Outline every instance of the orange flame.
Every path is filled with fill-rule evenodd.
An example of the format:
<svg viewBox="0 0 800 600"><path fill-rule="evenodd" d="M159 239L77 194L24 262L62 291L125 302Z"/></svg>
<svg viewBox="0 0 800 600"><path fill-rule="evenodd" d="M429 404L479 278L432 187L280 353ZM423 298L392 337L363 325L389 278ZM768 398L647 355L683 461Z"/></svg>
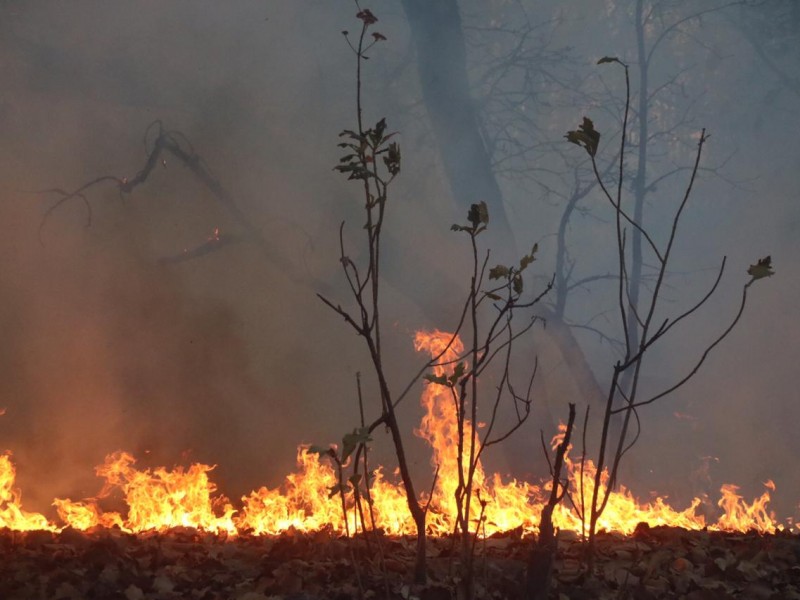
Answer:
<svg viewBox="0 0 800 600"><path fill-rule="evenodd" d="M13 487L17 475L9 453L0 455L0 528L6 528L19 531L42 530L56 530L55 526L49 523L42 514L25 512L21 507L21 493Z"/></svg>
<svg viewBox="0 0 800 600"><path fill-rule="evenodd" d="M298 450L296 472L288 475L280 489L261 488L242 498L242 507L238 512L224 496L216 495L216 487L208 476L215 467L197 463L189 467L136 469L134 456L124 452L111 453L95 472L106 481L97 498L75 501L57 498L54 502L59 517L66 525L82 530L98 527L115 527L131 532L189 527L230 535L246 531L258 535L273 535L289 530L311 531L328 528L341 532L374 526L391 534L414 534L415 528L409 516L403 487L376 471L368 490L359 482L363 502L359 513L352 493L345 493L344 511L341 496L330 493L339 486L337 471L328 460L302 446ZM420 399L425 412L416 434L428 442L432 450L431 465L438 470L437 482L431 496L420 499L428 505L428 531L434 535L453 532L456 520L455 494L458 484L457 420L453 389L429 382ZM479 461L475 464L474 491L481 502L472 503L470 519L474 525L483 516L480 534L487 535L520 527L528 532L536 531L550 483L540 486L516 480L504 481L497 473L488 477ZM611 492L597 528L631 534L640 522L697 530L707 526L704 515L696 513L702 501L696 497L686 510L675 510L661 496L650 502L640 503L624 486ZM749 504L740 497L737 486L723 485L719 506L725 513L710 529L772 531L779 525L767 507L775 483L767 481L768 490ZM552 517L557 528L582 533L586 527L579 514L591 499L597 470L591 461L574 461L566 452L565 461L571 499L558 505ZM16 473L9 454L0 456L0 526L15 530L60 529L40 514L22 511L20 493L13 488ZM459 339L443 331L417 332L414 347L431 355L447 366L434 367L434 376L449 376L464 346ZM127 505L127 514L103 510L100 505L112 495L121 496ZM604 471L600 477L601 498L607 493L608 473ZM551 441L554 449L563 437L564 427ZM472 423L464 422L465 435L470 438Z"/></svg>

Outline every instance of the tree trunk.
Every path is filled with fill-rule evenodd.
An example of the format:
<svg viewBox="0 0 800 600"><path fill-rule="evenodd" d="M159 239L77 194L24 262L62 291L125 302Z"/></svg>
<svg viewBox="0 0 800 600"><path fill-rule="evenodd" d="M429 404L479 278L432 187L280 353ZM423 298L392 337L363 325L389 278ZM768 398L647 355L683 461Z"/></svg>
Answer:
<svg viewBox="0 0 800 600"><path fill-rule="evenodd" d="M466 212L471 204L483 201L488 205L491 226L488 230L494 240L507 239L511 232L500 189L491 167L491 160L480 133L478 116L471 96L466 64L466 50L457 0L403 0L402 4L408 20L417 55L417 68L423 96L437 142L454 201Z"/></svg>
<svg viewBox="0 0 800 600"><path fill-rule="evenodd" d="M465 212L471 204L483 200L488 204L490 218L490 246L495 254L517 254L512 233L504 207L502 193L491 164L491 158L480 134L478 116L472 99L467 73L465 43L457 0L402 0L416 49L418 72L423 96L437 141L454 200ZM582 349L570 329L556 313L539 304L538 312L547 322L546 332L559 351L580 390L584 401L591 403L602 401L604 394L588 364Z"/></svg>

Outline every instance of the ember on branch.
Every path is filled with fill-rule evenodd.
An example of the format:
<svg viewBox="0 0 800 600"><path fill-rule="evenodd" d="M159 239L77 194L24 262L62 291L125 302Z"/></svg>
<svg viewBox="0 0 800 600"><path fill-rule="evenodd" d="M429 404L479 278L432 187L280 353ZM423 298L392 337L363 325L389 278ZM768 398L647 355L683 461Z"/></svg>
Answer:
<svg viewBox="0 0 800 600"><path fill-rule="evenodd" d="M244 531L257 535L274 535L288 530L311 531L329 528L342 533L346 530L341 499L328 493L338 482L334 466L304 445L297 450L297 471L287 476L279 490L263 487L242 498L242 507L237 509L219 493L208 475L215 467L198 463L184 467L137 470L134 456L125 452L111 453L95 472L106 481L97 498L82 500L56 499L53 503L63 524L51 523L44 515L22 510L21 493L14 488L15 468L9 452L0 457L0 527L18 531L41 530L58 531L67 526L80 530L103 527L132 532L188 527L234 536ZM711 524L697 510L702 501L697 498L684 510L673 509L661 496L650 502L638 502L624 486L612 493L598 527L630 535L641 521L652 526L664 525L694 530L706 529L772 532L780 525L767 507L770 497L768 490L750 504L742 499L736 486L728 484L721 487L721 517ZM417 432L432 448L432 465L439 465L438 480L429 502L428 530L436 536L453 532L456 518L455 493L457 487L456 410L445 387L428 383L420 399L425 412ZM542 486L515 480L504 481L498 473L488 475L478 463L474 483L485 503L481 536L520 528L527 532L536 532L549 484ZM415 534L414 524L409 515L402 485L387 479L379 468L370 487L375 526L392 535ZM437 356L450 343L440 363L453 365L464 350L461 341L444 331L418 332L415 338L415 349ZM566 463L572 490L583 490L583 497L591 498L596 470L590 460L581 465L567 456ZM561 502L553 515L554 526L581 534L586 529L576 510ZM102 511L100 501L115 491L122 494L127 504L127 514ZM358 531L359 523L352 498L348 496L345 507L350 531ZM446 367L438 366L435 376L447 375ZM474 504L472 517L477 521L481 508ZM552 440L554 448L560 440L561 433ZM606 485L607 477L601 477L601 485ZM764 484L774 491L774 483Z"/></svg>

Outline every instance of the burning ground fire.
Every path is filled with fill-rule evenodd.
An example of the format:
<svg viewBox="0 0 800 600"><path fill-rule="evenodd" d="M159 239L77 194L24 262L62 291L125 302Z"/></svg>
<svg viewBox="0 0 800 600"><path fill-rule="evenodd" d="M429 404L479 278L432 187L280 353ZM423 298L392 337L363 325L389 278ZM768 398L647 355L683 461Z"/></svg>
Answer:
<svg viewBox="0 0 800 600"><path fill-rule="evenodd" d="M226 498L216 493L216 485L208 478L213 466L201 464L174 468L136 469L134 457L126 452L114 452L95 471L105 482L97 497L78 501L57 498L53 503L63 524L52 523L42 514L23 511L20 492L14 488L15 470L10 453L0 456L0 527L18 531L39 530L57 531L67 526L79 530L101 527L115 527L131 532L187 527L231 535L248 532L258 535L278 534L288 530L313 531L329 527L338 532L346 531L341 498L328 493L338 482L335 465L301 445L297 455L297 472L288 475L280 490L263 487L242 498L242 506L238 510ZM640 522L684 528L770 532L780 525L768 508L769 490L749 504L738 493L736 485L723 484L718 505L724 514L713 524L697 511L702 501L696 497L686 510L675 510L660 497L649 503L638 502L624 486L613 492L597 528L631 534ZM436 487L429 499L428 528L433 535L449 534L455 527L455 491L458 484L455 406L447 388L427 383L421 401L426 412L416 433L432 446L432 465L439 465ZM520 528L535 532L548 488L514 480L504 481L498 474L487 475L479 463L474 484L485 503L483 535ZM402 486L387 479L379 469L370 488L375 526L391 534L414 534L414 525L409 515ZM591 498L596 470L588 460L581 471L580 463L567 460L571 491L577 497ZM437 331L418 333L415 340L416 349L437 356L450 340L450 334ZM584 527L577 512L566 502L561 502L553 516L555 527L580 533ZM127 504L127 514L102 510L101 499L120 493ZM360 525L351 495L348 495L347 514L349 532L357 531ZM457 339L440 359L443 363L454 361L464 348ZM437 367L436 375L443 375L445 367ZM772 481L764 485L774 491ZM474 519L479 518L477 506Z"/></svg>

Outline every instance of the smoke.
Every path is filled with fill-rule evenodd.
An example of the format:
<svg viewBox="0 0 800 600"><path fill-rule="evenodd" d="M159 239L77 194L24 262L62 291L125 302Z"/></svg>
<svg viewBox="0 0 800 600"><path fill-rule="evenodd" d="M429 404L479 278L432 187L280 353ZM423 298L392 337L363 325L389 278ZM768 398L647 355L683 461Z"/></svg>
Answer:
<svg viewBox="0 0 800 600"><path fill-rule="evenodd" d="M330 169L338 161L337 133L355 123L353 56L340 32L357 27L352 4L311 1L299 3L215 2L3 3L0 7L0 322L4 338L0 348L0 441L14 453L27 506L43 510L54 496L91 496L99 486L91 468L116 449L132 450L145 464L172 464L193 459L219 465L214 478L233 498L263 484L276 485L293 464L296 444L335 441L359 422L354 375L363 371L369 415L378 411L367 358L356 336L314 296L317 291L344 303L349 297L338 272L339 225L344 219L347 253L362 260L358 191ZM644 437L627 473L641 486L684 497L708 490L707 478L687 476L707 463L711 482L737 481L754 493L767 477L776 480L784 514L792 512L800 483L789 461L797 454L794 370L797 327L795 292L797 148L790 122L798 103L723 18L704 22L702 31L715 41L711 51L676 37L653 68L654 85L690 64L701 64L705 75L690 71L676 82L675 103L656 110L654 129L689 108L696 121L669 134L678 139L705 124L712 134L704 164L720 168L702 174L682 231L666 309L677 312L705 291L722 254L728 254L728 273L716 300L655 357L645 383L656 391L682 374L734 311L748 264L771 253L778 275L753 288L746 316L727 344L708 361L700 375L671 399L642 412ZM380 1L373 7L386 40L374 49L364 68L365 122L385 116L403 147L403 172L393 187L387 231L386 344L394 384L402 385L419 360L410 347L415 328L452 326L467 283L468 248L448 227L466 216L451 196L416 77L413 43L401 8ZM635 48L621 8L595 16L576 6L569 20L551 3L530 3L553 22L548 44L572 53L548 55L547 69L591 90L606 89L617 100L591 101L587 92L558 95L552 84L539 98L535 116L536 150L524 158L551 167L563 133L589 114L604 133L602 152L613 154L623 80L590 64L604 54L632 55ZM144 131L157 118L168 128L182 133L235 203L245 222L172 155L129 197L101 185L87 193L92 218L79 198L42 217L58 196L29 191L76 187L102 174L131 178L145 163ZM548 435L578 391L559 354L539 341L519 360L522 369L539 353L536 420L495 458L502 468L531 473L541 426ZM552 193L509 170L500 180L519 247L540 243L537 286L552 274L563 183L543 176ZM602 199L594 195L572 222L570 255L585 276L614 266L602 253L610 224ZM571 309L603 327L614 324L609 289L586 287L571 296ZM607 383L616 354L590 332L577 334L602 385ZM684 175L660 184L649 208L660 239L667 207L681 197ZM479 40L472 28L504 9L461 2L468 43ZM469 49L477 98L483 97L480 61L510 45L507 40ZM216 229L236 241L190 260L169 260L205 243ZM695 142L686 136L682 154L657 156L663 169L685 164ZM420 414L411 399L402 414L408 432ZM428 455L412 441L415 465L425 473ZM443 286L443 280L464 282L460 290Z"/></svg>

